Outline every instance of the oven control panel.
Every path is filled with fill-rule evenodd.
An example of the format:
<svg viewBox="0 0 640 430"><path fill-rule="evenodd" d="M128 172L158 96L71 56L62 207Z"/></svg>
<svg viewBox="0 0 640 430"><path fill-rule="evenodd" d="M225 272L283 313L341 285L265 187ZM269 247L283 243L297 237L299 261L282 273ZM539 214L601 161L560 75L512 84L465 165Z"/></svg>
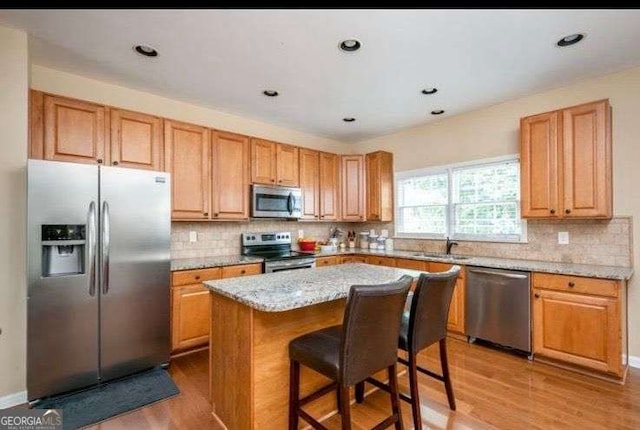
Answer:
<svg viewBox="0 0 640 430"><path fill-rule="evenodd" d="M265 232L261 233L242 233L242 246L272 245L291 244L291 232Z"/></svg>

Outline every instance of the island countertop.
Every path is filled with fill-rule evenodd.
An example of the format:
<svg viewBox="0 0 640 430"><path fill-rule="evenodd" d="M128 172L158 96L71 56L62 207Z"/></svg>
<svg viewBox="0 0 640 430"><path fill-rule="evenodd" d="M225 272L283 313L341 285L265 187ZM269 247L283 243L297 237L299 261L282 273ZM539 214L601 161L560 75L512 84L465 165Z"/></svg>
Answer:
<svg viewBox="0 0 640 430"><path fill-rule="evenodd" d="M358 284L380 284L395 281L405 274L417 278L420 272L413 270L378 266L361 263L350 264L286 271L236 278L207 281L203 284L214 292L230 298L254 309L267 312L281 312L331 301L347 297L351 286Z"/></svg>

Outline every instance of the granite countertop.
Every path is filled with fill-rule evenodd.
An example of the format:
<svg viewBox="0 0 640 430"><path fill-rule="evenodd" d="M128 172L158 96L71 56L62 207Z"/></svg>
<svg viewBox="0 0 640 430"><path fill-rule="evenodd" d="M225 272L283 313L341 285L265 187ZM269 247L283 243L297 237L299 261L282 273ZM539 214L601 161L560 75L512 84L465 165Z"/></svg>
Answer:
<svg viewBox="0 0 640 430"><path fill-rule="evenodd" d="M262 263L264 259L255 257L250 257L238 255L231 255L227 256L218 256L198 258L189 258L171 259L171 271L175 271L218 267L234 265L257 263Z"/></svg>
<svg viewBox="0 0 640 430"><path fill-rule="evenodd" d="M314 253L315 257L338 255L338 256L355 254L385 256L395 258L405 258L418 260L443 262L468 266L479 266L483 267L560 274L620 280L628 280L633 276L634 270L628 267L580 264L518 259L513 259L473 256L461 256L468 258L458 259L418 256L419 252L398 250L386 251L378 251L356 248L342 251Z"/></svg>
<svg viewBox="0 0 640 430"><path fill-rule="evenodd" d="M304 269L209 281L203 283L212 291L237 301L255 309L268 312L280 312L304 307L344 298L348 296L351 285L358 284L379 284L394 281L406 274L416 278L420 272L413 270L370 265L361 263L350 264Z"/></svg>

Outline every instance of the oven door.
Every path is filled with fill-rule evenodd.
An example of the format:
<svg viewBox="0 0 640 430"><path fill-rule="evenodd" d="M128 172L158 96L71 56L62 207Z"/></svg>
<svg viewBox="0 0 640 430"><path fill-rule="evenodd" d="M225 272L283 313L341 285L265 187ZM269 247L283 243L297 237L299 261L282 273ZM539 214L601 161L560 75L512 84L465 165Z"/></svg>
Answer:
<svg viewBox="0 0 640 430"><path fill-rule="evenodd" d="M301 188L276 187L257 185L253 185L252 192L252 217L257 218L300 218L302 214L301 201Z"/></svg>
<svg viewBox="0 0 640 430"><path fill-rule="evenodd" d="M264 273L271 273L292 270L311 268L315 267L315 258L304 258L302 259L290 259L273 261L269 261L265 262L264 267Z"/></svg>

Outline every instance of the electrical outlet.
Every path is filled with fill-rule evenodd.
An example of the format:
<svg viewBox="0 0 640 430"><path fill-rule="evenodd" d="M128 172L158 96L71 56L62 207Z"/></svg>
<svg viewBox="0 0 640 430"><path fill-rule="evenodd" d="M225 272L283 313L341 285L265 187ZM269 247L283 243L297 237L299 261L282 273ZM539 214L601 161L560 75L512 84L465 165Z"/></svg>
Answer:
<svg viewBox="0 0 640 430"><path fill-rule="evenodd" d="M304 233L303 229L299 229L298 232L298 238L302 238L304 237Z"/></svg>
<svg viewBox="0 0 640 430"><path fill-rule="evenodd" d="M567 232L558 232L558 244L564 245L569 244L569 233Z"/></svg>
<svg viewBox="0 0 640 430"><path fill-rule="evenodd" d="M189 234L189 242L197 242L198 238L197 237L197 232L195 231L190 231Z"/></svg>

